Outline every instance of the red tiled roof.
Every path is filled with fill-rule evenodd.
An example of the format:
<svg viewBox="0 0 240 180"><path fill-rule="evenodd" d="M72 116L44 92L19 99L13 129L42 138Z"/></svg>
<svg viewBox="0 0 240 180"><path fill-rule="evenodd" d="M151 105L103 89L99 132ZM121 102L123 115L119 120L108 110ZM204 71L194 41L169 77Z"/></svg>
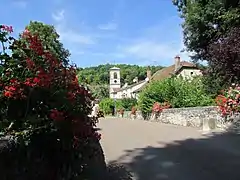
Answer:
<svg viewBox="0 0 240 180"><path fill-rule="evenodd" d="M190 62L185 61L181 61L183 62L180 62L180 66L175 73L175 66L174 64L168 67L162 69L158 71L154 74L153 73L152 80L162 80L170 77L181 69L185 67L192 68L196 68L196 65Z"/></svg>

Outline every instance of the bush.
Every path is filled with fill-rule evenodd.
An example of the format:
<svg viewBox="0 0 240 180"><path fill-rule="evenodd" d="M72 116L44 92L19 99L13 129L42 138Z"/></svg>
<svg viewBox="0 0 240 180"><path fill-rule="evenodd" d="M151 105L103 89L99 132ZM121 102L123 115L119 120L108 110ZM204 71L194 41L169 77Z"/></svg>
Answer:
<svg viewBox="0 0 240 180"><path fill-rule="evenodd" d="M132 107L137 105L137 99L133 98L125 98L120 100L121 102L121 104L125 111L131 111Z"/></svg>
<svg viewBox="0 0 240 180"><path fill-rule="evenodd" d="M116 110L119 110L124 109L126 111L131 111L132 107L137 105L137 100L133 98L126 98L122 99L117 99L116 102ZM114 99L109 98L105 98L101 100L99 105L100 109L105 113L103 114L111 114L112 112L112 107L114 107L115 106Z"/></svg>
<svg viewBox="0 0 240 180"><path fill-rule="evenodd" d="M210 95L211 95L213 99L217 97L217 96L220 92L221 90L226 88L228 85L226 81L223 81L222 77L218 74L214 73L213 71L209 69L209 70L204 72L204 75L202 79L203 84L205 92Z"/></svg>
<svg viewBox="0 0 240 180"><path fill-rule="evenodd" d="M226 118L233 115L238 114L239 114L240 110L240 86L238 85L233 84L233 85L226 89L222 91L222 93L216 97L216 102L223 117Z"/></svg>
<svg viewBox="0 0 240 180"><path fill-rule="evenodd" d="M171 104L171 107L176 108L186 107L205 106L212 105L214 102L212 98L207 94L205 92L203 89L203 85L200 78L196 78L191 81L186 81L181 78L169 78L162 81L156 81L151 83L144 91L140 93L139 100L139 107L141 111L145 114L151 113L152 108L154 103L157 102L161 103L168 102Z"/></svg>
<svg viewBox="0 0 240 180"><path fill-rule="evenodd" d="M116 100L116 103L115 101L114 103L114 99L109 98L105 98L101 100L99 104L100 110L102 110L106 116L107 115L108 115L112 113L112 107L114 107L115 106L115 102L116 104L116 110L118 110L122 108L123 108L122 104L120 100Z"/></svg>
<svg viewBox="0 0 240 180"><path fill-rule="evenodd" d="M0 26L0 40L3 44L3 51L0 55L1 65L0 94L0 127L1 134L5 137L11 137L14 141L16 145L15 151L9 151L9 153L16 153L10 161L2 155L1 163L12 164L11 169L4 171L1 167L1 178L6 179L64 179L69 180L78 177L84 178L83 175L87 170L90 163L90 158L100 151L92 147L92 143L99 143L99 136L94 129L95 124L95 120L87 116L92 110L91 104L92 98L88 91L82 86L80 86L76 77L76 70L73 66L64 64L61 60L55 58L49 51L45 50L41 41L36 34L32 34L26 29L19 40L15 40L8 34L13 31L11 27L4 26ZM5 50L10 51L8 55ZM6 45L10 45L8 50Z"/></svg>

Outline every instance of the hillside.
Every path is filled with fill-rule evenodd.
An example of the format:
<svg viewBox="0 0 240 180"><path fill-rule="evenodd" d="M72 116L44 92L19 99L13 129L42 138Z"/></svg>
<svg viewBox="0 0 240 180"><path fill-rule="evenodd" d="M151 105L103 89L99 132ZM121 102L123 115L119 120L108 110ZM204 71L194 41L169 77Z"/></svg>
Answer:
<svg viewBox="0 0 240 180"><path fill-rule="evenodd" d="M109 69L114 66L120 67L121 71L121 81L122 85L125 83L132 84L135 77L139 77L139 80L144 80L146 77L147 66L130 65L126 64L115 64L117 65L109 64L104 64L106 65L101 65L93 67L81 68L78 69L78 77L80 82L85 83L91 85L101 85L108 84L109 82ZM152 72L152 74L156 72L158 70L164 68L161 66L150 66L150 68Z"/></svg>

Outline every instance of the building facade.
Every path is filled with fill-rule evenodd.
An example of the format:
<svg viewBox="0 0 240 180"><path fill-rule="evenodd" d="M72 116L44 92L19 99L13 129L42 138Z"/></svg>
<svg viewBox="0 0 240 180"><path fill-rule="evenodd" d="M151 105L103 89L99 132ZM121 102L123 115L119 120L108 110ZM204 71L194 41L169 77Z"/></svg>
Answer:
<svg viewBox="0 0 240 180"><path fill-rule="evenodd" d="M120 72L120 68L114 67L112 68L111 68L109 73L110 77L109 88L109 93L110 93L109 97L113 99L133 98L137 98L138 97L136 91L138 89L142 87L149 82L150 77L148 77L144 80L138 82L137 78L135 79L135 83L131 85L129 85L125 84L122 88L121 85L120 79L121 81ZM147 75L148 76L151 74L148 70Z"/></svg>
<svg viewBox="0 0 240 180"><path fill-rule="evenodd" d="M176 56L174 59L174 64L170 66L164 68L151 75L151 72L149 68L148 69L146 73L146 79L142 81L138 81L131 85L126 85L122 87L121 88L120 75L120 68L114 67L110 69L110 81L109 88L110 98L117 99L130 98L134 98L138 99L138 94L147 86L149 82L154 81L165 80L163 79L169 78L173 76L181 77L184 79L188 80L193 78L197 76L202 76L202 71L194 64L190 62L185 61L181 61L180 56Z"/></svg>

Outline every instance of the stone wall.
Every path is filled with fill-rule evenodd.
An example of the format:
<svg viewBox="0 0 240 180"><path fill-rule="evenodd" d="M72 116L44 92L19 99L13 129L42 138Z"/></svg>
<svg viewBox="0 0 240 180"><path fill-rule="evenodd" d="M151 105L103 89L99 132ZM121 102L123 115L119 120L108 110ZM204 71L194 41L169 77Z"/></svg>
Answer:
<svg viewBox="0 0 240 180"><path fill-rule="evenodd" d="M216 124L215 123L219 115L216 109L216 107L195 107L191 108L179 108L165 109L157 118L153 118L151 119L159 122L177 125L195 127L199 127L197 128L203 127L205 121L212 122L210 123L211 128L215 128Z"/></svg>
<svg viewBox="0 0 240 180"><path fill-rule="evenodd" d="M200 107L180 108L176 108L164 109L160 115L159 116L153 115L149 115L149 116L145 118L143 117L141 112L137 112L137 114L135 118L130 116L130 112L129 111L125 112L124 117L133 119L138 120L144 120L164 123L177 125L182 126L186 126L198 128L207 131L214 129L234 129L234 131L239 130L240 125L239 124L240 116L233 117L232 119L227 122L221 116L216 106L210 106L206 107Z"/></svg>

